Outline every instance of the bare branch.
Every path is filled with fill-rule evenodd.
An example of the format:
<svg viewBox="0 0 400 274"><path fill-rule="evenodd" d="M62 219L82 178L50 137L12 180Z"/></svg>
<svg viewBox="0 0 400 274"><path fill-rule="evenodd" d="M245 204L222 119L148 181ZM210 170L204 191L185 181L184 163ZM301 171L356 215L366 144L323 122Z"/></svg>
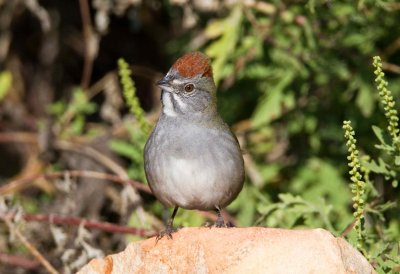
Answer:
<svg viewBox="0 0 400 274"><path fill-rule="evenodd" d="M123 226L107 222L101 222L91 221L76 217L66 216L53 215L37 214L22 214L21 218L28 222L41 222L54 224L65 225L70 225L77 226L81 225L86 228L91 229L96 229L109 232L115 233L119 233L137 235L143 237L150 237L155 235L154 231L146 229ZM16 214L14 213L0 213L0 218L4 220L10 220L14 218Z"/></svg>
<svg viewBox="0 0 400 274"><path fill-rule="evenodd" d="M83 29L84 47L85 47L84 54L84 64L81 82L81 89L87 90L89 86L91 78L94 58L97 54L98 48L98 40L93 31L88 0L80 0L80 9L82 20Z"/></svg>
<svg viewBox="0 0 400 274"><path fill-rule="evenodd" d="M45 268L49 273L53 274L57 274L59 273L49 262L39 251L33 244L29 242L29 241L21 232L18 227L13 224L10 220L10 219L0 215L0 218L3 219L9 228L9 230L13 232L19 240L28 250Z"/></svg>
<svg viewBox="0 0 400 274"><path fill-rule="evenodd" d="M123 184L128 184L137 189L138 190L145 192L152 195L150 188L146 185L140 182L129 179L125 179L117 175L110 174L93 171L75 170L70 170L68 171L57 172L47 173L42 173L18 179L10 182L0 187L0 195L3 195L15 192L25 188L31 185L35 180L42 179L51 179L68 176L71 177L83 177L90 178L107 180L118 183Z"/></svg>
<svg viewBox="0 0 400 274"><path fill-rule="evenodd" d="M0 262L6 264L17 266L27 269L34 269L38 267L40 265L38 261L14 255L3 253L0 252Z"/></svg>

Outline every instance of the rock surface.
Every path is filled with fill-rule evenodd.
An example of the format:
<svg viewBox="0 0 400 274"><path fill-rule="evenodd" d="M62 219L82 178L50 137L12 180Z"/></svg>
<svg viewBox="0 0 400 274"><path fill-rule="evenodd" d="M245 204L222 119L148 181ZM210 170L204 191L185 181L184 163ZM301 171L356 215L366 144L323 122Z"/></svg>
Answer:
<svg viewBox="0 0 400 274"><path fill-rule="evenodd" d="M248 228L183 228L173 235L173 241L165 237L156 243L155 238L137 242L130 243L125 251L99 259L92 260L77 273L83 274L96 273L116 274L135 273L282 273L360 273L364 274L376 272L363 256L342 238L336 238L329 232L323 229L301 230L294 230L254 227Z"/></svg>

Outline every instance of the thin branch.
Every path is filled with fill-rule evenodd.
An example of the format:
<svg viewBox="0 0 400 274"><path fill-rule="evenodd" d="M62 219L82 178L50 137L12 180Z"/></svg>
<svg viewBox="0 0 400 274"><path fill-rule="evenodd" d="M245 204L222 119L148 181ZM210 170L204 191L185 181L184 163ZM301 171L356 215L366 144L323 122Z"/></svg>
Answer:
<svg viewBox="0 0 400 274"><path fill-rule="evenodd" d="M137 181L129 179L125 179L117 175L110 174L93 171L75 170L66 171L47 173L43 173L30 176L18 179L10 182L0 187L0 195L5 195L22 189L27 187L32 184L35 180L42 179L52 179L56 178L69 176L70 177L83 177L90 178L107 180L118 183L123 184L128 184L135 188L139 190L147 193L152 194L150 188L146 185Z"/></svg>
<svg viewBox="0 0 400 274"><path fill-rule="evenodd" d="M103 173L95 171L75 170L68 170L66 171L56 172L41 174L37 174L32 176L26 177L12 181L0 187L0 196L8 194L25 188L32 184L35 180L40 179L53 179L63 177L81 177L92 178L97 179L108 180L112 182L123 184L128 184L136 189L151 195L153 195L149 187L142 183L134 180L121 178L120 176L111 174ZM237 221L229 213L222 209L222 214L225 219L235 225ZM215 221L217 216L209 212L202 211L198 211L199 214L206 218Z"/></svg>
<svg viewBox="0 0 400 274"><path fill-rule="evenodd" d="M388 45L384 50L385 51L383 51L386 58L384 59L387 59L387 56L392 54L396 52L396 51L400 49L400 37L398 38L393 42Z"/></svg>
<svg viewBox="0 0 400 274"><path fill-rule="evenodd" d="M107 156L95 149L89 146L79 145L64 140L60 140L55 142L55 148L62 150L69 151L85 155L96 161L106 167L111 171L125 179L129 179L128 175L124 168Z"/></svg>
<svg viewBox="0 0 400 274"><path fill-rule="evenodd" d="M113 160L93 148L85 146L78 146L72 143L65 141L57 141L55 147L60 150L71 151L85 155L97 161L107 167L113 172L118 175L108 174L94 171L74 170L42 174L42 173L14 180L0 187L0 195L3 195L15 192L28 187L33 184L34 181L40 179L49 179L68 176L73 177L84 177L107 180L118 183L130 185L136 189L152 195L150 188L146 185L140 182L129 179L125 170ZM29 143L36 143L37 141L36 134L25 133L21 132L15 132L13 133L0 133L0 142L10 142L17 141ZM225 219L235 225L236 221L229 213L224 210L222 212ZM198 211L200 215L208 219L215 221L215 217L212 213L200 211Z"/></svg>
<svg viewBox="0 0 400 274"><path fill-rule="evenodd" d="M0 262L6 264L17 266L27 269L33 269L37 268L40 264L38 261L14 255L3 253L0 252Z"/></svg>
<svg viewBox="0 0 400 274"><path fill-rule="evenodd" d="M400 10L400 3L392 2L394 3L386 3L386 6L392 11Z"/></svg>
<svg viewBox="0 0 400 274"><path fill-rule="evenodd" d="M269 15L273 15L276 13L277 9L273 4L262 2L264 1L245 1L244 3L246 7L252 8L258 11L259 12Z"/></svg>
<svg viewBox="0 0 400 274"><path fill-rule="evenodd" d="M38 18L43 32L49 32L51 28L51 22L49 13L38 3L38 0L27 0L25 1L24 1L26 6L31 12L33 14Z"/></svg>
<svg viewBox="0 0 400 274"><path fill-rule="evenodd" d="M22 234L18 227L13 224L12 223L9 218L5 218L2 216L0 216L5 222L9 228L10 232L11 230L16 236L19 240L28 250L45 268L49 273L53 274L57 274L59 273L49 262L39 251L33 244L29 242L27 238Z"/></svg>
<svg viewBox="0 0 400 274"><path fill-rule="evenodd" d="M97 150L89 146L81 145L70 142L64 140L60 140L55 142L55 148L66 151L70 151L81 154L87 156L108 168L108 169L121 177L125 179L129 179L127 173L124 168L117 163L113 160ZM0 133L0 143L5 142L21 142L29 144L33 144L37 145L37 134L21 132L12 132L8 133Z"/></svg>
<svg viewBox="0 0 400 274"><path fill-rule="evenodd" d="M98 42L94 36L91 19L90 12L90 8L87 0L79 0L80 8L82 20L83 34L85 51L84 49L84 64L81 82L81 88L85 90L89 87L92 71L94 58L96 54L97 49L93 48L98 46L94 44Z"/></svg>
<svg viewBox="0 0 400 274"><path fill-rule="evenodd" d="M357 218L355 218L345 229L340 235L341 237L345 237L351 232L355 225L357 221Z"/></svg>
<svg viewBox="0 0 400 274"><path fill-rule="evenodd" d="M387 71L398 74L400 74L400 66L386 62L383 62L382 64L382 68Z"/></svg>
<svg viewBox="0 0 400 274"><path fill-rule="evenodd" d="M36 214L22 214L21 218L28 222L34 221L35 222L41 222L54 224L65 225L70 225L77 226L81 225L86 228L91 229L96 229L108 232L117 233L129 234L136 235L143 237L150 237L155 235L155 232L147 229L137 228L119 225L107 222L101 222L91 221L76 217L54 215ZM10 220L15 217L15 213L7 213L5 214L0 214L0 218L4 220Z"/></svg>
<svg viewBox="0 0 400 274"><path fill-rule="evenodd" d="M0 133L0 143L7 142L20 142L30 144L37 144L37 135L36 133L18 132L4 132Z"/></svg>

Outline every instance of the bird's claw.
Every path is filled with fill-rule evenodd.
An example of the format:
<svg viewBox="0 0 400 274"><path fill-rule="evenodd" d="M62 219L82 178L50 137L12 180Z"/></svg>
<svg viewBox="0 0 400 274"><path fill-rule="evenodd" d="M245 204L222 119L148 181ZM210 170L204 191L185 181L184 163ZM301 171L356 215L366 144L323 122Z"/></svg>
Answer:
<svg viewBox="0 0 400 274"><path fill-rule="evenodd" d="M225 228L228 226L225 223L223 218L221 218L223 217L219 215L217 219L214 224L214 227L221 228Z"/></svg>
<svg viewBox="0 0 400 274"><path fill-rule="evenodd" d="M156 237L156 243L165 236L169 239L173 239L172 233L176 232L174 231L172 227L168 226L164 229L166 230L161 231Z"/></svg>

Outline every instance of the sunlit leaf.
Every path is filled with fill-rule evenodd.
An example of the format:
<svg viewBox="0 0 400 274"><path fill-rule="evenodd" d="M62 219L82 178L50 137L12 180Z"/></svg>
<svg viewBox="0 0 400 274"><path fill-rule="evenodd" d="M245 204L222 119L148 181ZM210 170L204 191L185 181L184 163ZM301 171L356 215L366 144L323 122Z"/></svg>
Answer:
<svg viewBox="0 0 400 274"><path fill-rule="evenodd" d="M214 80L217 85L220 81L222 77L222 73L226 64L231 57L237 43L239 36L240 30L241 30L240 26L242 19L242 9L241 5L236 5L227 18L221 19L222 21L217 24L215 21L214 26L219 26L212 28L213 32L209 31L214 35L218 33L221 33L220 37L211 43L205 50L208 55L212 58L212 62L214 74ZM223 32L221 32L221 29L223 25Z"/></svg>
<svg viewBox="0 0 400 274"><path fill-rule="evenodd" d="M0 101L6 96L11 87L12 81L12 76L11 72L7 71L3 71L1 72L0 73Z"/></svg>
<svg viewBox="0 0 400 274"><path fill-rule="evenodd" d="M279 82L279 83L267 90L265 95L258 105L253 115L252 120L252 124L254 127L258 127L269 122L274 119L279 118L282 112L283 108L290 109L294 107L294 103L293 98L289 97L292 95L285 95L284 90L293 78L293 74L289 72L283 76Z"/></svg>

